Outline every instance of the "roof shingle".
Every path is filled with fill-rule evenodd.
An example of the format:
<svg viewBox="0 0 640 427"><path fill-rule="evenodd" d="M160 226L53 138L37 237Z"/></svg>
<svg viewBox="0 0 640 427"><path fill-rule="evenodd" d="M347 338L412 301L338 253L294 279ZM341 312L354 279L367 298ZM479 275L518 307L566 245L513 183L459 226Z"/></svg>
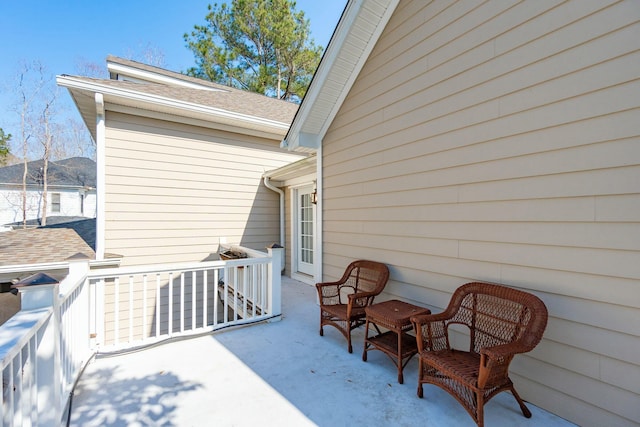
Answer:
<svg viewBox="0 0 640 427"><path fill-rule="evenodd" d="M25 229L3 232L0 241L0 266L45 263L66 261L72 258L85 257L90 260L95 259L95 251L71 228L39 228L37 229Z"/></svg>

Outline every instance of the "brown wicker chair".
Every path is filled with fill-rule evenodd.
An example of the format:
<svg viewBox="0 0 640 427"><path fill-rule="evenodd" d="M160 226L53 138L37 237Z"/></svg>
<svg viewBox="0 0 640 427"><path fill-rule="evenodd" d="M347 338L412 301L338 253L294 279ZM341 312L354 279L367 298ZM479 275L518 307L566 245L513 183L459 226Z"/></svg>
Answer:
<svg viewBox="0 0 640 427"><path fill-rule="evenodd" d="M365 323L365 308L373 303L374 298L381 293L387 282L389 275L388 267L384 264L378 262L363 260L358 260L349 264L341 279L335 282L316 283L320 305L320 335L323 336L323 326L330 325L335 327L342 332L348 342L348 351L352 354L351 331Z"/></svg>
<svg viewBox="0 0 640 427"><path fill-rule="evenodd" d="M483 407L497 393L510 390L518 403L525 417L530 418L531 413L517 393L508 374L509 364L516 354L530 351L540 342L546 326L548 316L546 306L537 296L500 285L474 282L463 285L455 291L447 309L440 314L416 316L411 319L416 331L419 361L418 397L423 398L422 384L435 384L452 394L465 408L479 426L484 426ZM449 337L449 325L465 324L470 330L470 350L466 351L451 349Z"/></svg>

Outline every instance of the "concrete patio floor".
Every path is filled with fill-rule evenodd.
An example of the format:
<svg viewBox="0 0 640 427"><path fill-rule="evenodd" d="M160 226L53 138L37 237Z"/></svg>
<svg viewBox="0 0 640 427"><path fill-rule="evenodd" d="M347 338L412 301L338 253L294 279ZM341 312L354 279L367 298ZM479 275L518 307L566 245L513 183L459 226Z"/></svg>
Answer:
<svg viewBox="0 0 640 427"><path fill-rule="evenodd" d="M111 357L99 356L88 365L75 390L70 420L73 426L394 426L474 426L472 419L452 397L435 386L424 386L424 400L416 397L417 361L414 357L404 370L404 385L397 384L397 369L384 354L378 351L369 352L367 363L362 361L363 328L354 331L354 354L347 353L346 339L334 328L326 327L324 338L318 335L318 312L314 288L283 276L283 316L280 322L266 323L218 332L214 334L162 344L145 350ZM509 393L500 393L485 408L485 426L571 426L575 425L528 403L533 415L530 420L523 417L515 400Z"/></svg>

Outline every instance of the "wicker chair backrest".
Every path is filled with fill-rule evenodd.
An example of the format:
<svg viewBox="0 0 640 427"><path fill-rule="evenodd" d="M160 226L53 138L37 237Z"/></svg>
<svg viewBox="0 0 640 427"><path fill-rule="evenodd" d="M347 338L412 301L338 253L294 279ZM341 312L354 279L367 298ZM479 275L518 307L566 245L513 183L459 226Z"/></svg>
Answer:
<svg viewBox="0 0 640 427"><path fill-rule="evenodd" d="M378 293L382 292L388 279L389 273L387 266L384 264L372 261L363 260L359 260L351 263L347 268L343 277L345 285L352 287L355 293L368 292L373 292Z"/></svg>
<svg viewBox="0 0 640 427"><path fill-rule="evenodd" d="M544 303L535 295L504 286L487 283L474 282L462 286L456 290L447 309L452 315L450 323L458 323L466 325L471 332L470 350L479 353L482 348L519 341L527 348L532 349L538 344L546 326L548 314Z"/></svg>

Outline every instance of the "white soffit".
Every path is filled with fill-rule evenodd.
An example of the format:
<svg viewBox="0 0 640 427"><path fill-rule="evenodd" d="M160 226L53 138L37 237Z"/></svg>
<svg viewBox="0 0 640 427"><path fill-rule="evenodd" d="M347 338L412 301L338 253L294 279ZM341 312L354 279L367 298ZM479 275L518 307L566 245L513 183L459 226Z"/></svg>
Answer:
<svg viewBox="0 0 640 427"><path fill-rule="evenodd" d="M316 172L317 161L316 156L310 156L276 169L265 172L263 175L273 180L280 182L280 185L288 180L302 176L315 174Z"/></svg>
<svg viewBox="0 0 640 427"><path fill-rule="evenodd" d="M281 145L292 151L313 152L317 149L341 105L398 4L400 0L350 0L345 9L297 114L286 136Z"/></svg>

